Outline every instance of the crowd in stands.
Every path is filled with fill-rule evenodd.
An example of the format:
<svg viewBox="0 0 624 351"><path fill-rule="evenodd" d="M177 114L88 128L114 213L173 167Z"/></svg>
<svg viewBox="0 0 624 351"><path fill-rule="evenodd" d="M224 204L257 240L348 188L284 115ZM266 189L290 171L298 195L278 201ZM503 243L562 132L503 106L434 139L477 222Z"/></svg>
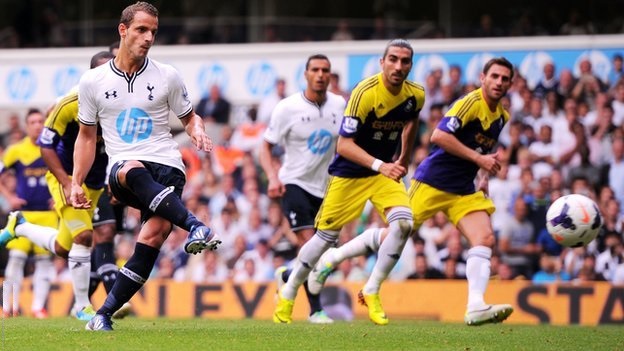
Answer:
<svg viewBox="0 0 624 351"><path fill-rule="evenodd" d="M537 283L599 281L623 283L624 263L624 81L622 74L622 56L615 55L616 74L604 82L593 73L590 61L580 63L581 76L575 77L569 70L558 70L555 63L545 64L543 78L533 87L517 71L512 87L503 101L512 118L503 131L497 151L503 164L502 170L489 181L489 195L497 206L492 219L497 241L492 263L493 279L505 280L524 279ZM259 112L286 94L285 82L278 81L279 93L248 109L248 120L234 124L229 118L230 105L216 86L211 89L213 97L198 102L197 111L205 120L209 130L220 130L212 154L198 152L188 145L181 147L187 170L187 183L183 196L186 206L220 235L223 245L217 250L189 257L182 248L187 233L176 227L164 245L152 275L159 278L200 283L243 282L250 281L264 283L272 281L275 269L295 259L297 239L283 216L278 202L270 200L265 193L267 181L259 166L257 153L267 121ZM454 226L440 213L425 223L408 243L398 264L391 274L390 280L421 279L461 279L465 277L467 244ZM555 243L545 229L545 215L550 203L568 193L584 194L596 200L605 223L597 239L588 246L574 249L564 248ZM405 182L432 148L428 137L454 99L477 87L473 84L463 82L461 68L454 66L446 79L440 71L431 71L425 82L427 104L421 113L420 138L413 152L412 165ZM330 278L329 282L364 281L372 268L375 256L357 258L343 262ZM125 218L125 231L116 237L117 262L122 265L131 254L140 219L138 211L128 208ZM367 228L384 226L374 207L368 206L358 220L343 228L339 242L344 243ZM3 146L20 139L20 118L15 118L9 131L2 136ZM66 263L56 257L57 281L68 280ZM7 202L0 196L1 222L9 211ZM272 162L280 163L281 150L275 148ZM11 186L11 175L4 175L0 180ZM335 84L330 90L347 97Z"/></svg>

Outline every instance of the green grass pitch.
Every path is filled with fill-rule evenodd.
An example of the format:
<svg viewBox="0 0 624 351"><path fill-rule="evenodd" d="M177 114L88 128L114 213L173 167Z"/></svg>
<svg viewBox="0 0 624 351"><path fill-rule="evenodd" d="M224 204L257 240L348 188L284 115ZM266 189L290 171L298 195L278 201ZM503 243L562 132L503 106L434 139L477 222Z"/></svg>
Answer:
<svg viewBox="0 0 624 351"><path fill-rule="evenodd" d="M455 324L426 321L393 320L389 325L382 327L376 326L368 321L338 322L332 325L313 325L302 321L287 325L278 325L268 321L246 320L168 319L147 319L129 318L114 323L115 331L106 333L85 331L83 322L68 318L57 318L42 320L20 317L0 320L0 350L27 350L31 351L72 350L80 351L95 350L115 351L128 350L181 350L188 351L211 350L394 350L554 350L624 350L624 326L618 325L590 327L575 326L525 325L503 324L469 327L459 323Z"/></svg>

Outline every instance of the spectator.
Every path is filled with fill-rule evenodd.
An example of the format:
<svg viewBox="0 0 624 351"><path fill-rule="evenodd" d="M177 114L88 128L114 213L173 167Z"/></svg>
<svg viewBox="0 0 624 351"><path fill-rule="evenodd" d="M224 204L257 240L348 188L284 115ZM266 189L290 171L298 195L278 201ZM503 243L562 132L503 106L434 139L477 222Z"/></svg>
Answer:
<svg viewBox="0 0 624 351"><path fill-rule="evenodd" d="M571 97L572 92L576 84L576 80L573 75L571 70L567 69L563 69L560 73L559 80L559 84L557 92L562 100Z"/></svg>
<svg viewBox="0 0 624 351"><path fill-rule="evenodd" d="M201 284L220 284L226 282L230 274L228 268L217 251L203 251L200 255L196 255L191 258L184 272L183 280Z"/></svg>
<svg viewBox="0 0 624 351"><path fill-rule="evenodd" d="M531 277L535 270L536 258L540 251L540 247L534 243L535 238L535 234L533 226L527 218L528 210L526 203L522 197L517 197L514 203L514 212L513 216L502 228L499 235L499 240L498 247L502 255L502 261L510 265L513 269L515 274L520 274L526 277Z"/></svg>
<svg viewBox="0 0 624 351"><path fill-rule="evenodd" d="M335 41L349 41L354 40L354 36L349 27L349 23L346 19L342 19L340 20L339 20L335 31L331 34L331 36L330 40Z"/></svg>
<svg viewBox="0 0 624 351"><path fill-rule="evenodd" d="M268 222L271 227L272 227L273 231L271 238L269 240L269 245L273 252L275 257L281 257L285 261L291 261L296 257L298 245L298 239L295 233L291 230L289 225L282 213L281 205L276 201L272 201L269 207Z"/></svg>
<svg viewBox="0 0 624 351"><path fill-rule="evenodd" d="M264 239L261 239L254 244L253 249L245 251L241 257L237 261L234 266L234 274L233 281L236 283L251 281L259 283L266 283L272 280L274 271L273 264L273 255L268 246L268 242Z"/></svg>
<svg viewBox="0 0 624 351"><path fill-rule="evenodd" d="M571 97L577 100L582 100L594 107L593 103L598 93L606 91L606 84L598 77L593 73L591 61L587 57L579 62L580 75L571 93Z"/></svg>
<svg viewBox="0 0 624 351"><path fill-rule="evenodd" d="M581 268L578 273L574 279L574 282L584 282L603 281L605 280L602 274L597 273L595 269L596 259L594 255L590 254L586 254L583 259L583 263ZM615 276L613 282L615 284L617 279ZM621 265L617 267L623 267L621 263ZM618 274L616 269L616 271L616 277Z"/></svg>
<svg viewBox="0 0 624 351"><path fill-rule="evenodd" d="M282 77L276 80L274 89L269 95L264 97L260 103L258 108L257 115L257 121L265 125L268 125L272 112L275 106L278 102L286 97L286 82Z"/></svg>
<svg viewBox="0 0 624 351"><path fill-rule="evenodd" d="M518 193L520 189L520 182L517 180L512 180L508 178L508 167L507 163L501 163L501 168L495 177L491 178L489 182L489 194L497 209L491 216L493 229L497 235L505 222L506 224L510 219L512 211L512 206L514 195Z"/></svg>
<svg viewBox="0 0 624 351"><path fill-rule="evenodd" d="M241 165L244 154L244 152L232 143L233 133L233 128L228 125L222 125L220 132L221 136L218 144L214 146L213 150L211 153L213 160L213 164L216 175L232 175Z"/></svg>
<svg viewBox="0 0 624 351"><path fill-rule="evenodd" d="M26 135L25 131L21 128L19 115L13 113L8 120L8 127L4 133L0 134L0 140L2 144L3 149L14 142L23 139ZM30 115L30 110L29 112L25 115Z"/></svg>
<svg viewBox="0 0 624 351"><path fill-rule="evenodd" d="M614 138L612 146L612 150L613 158L609 165L608 178L608 183L611 189L613 189L615 197L620 204L624 204L624 140L621 138Z"/></svg>
<svg viewBox="0 0 624 351"><path fill-rule="evenodd" d="M231 105L229 101L223 97L220 87L215 84L210 87L209 95L200 100L196 108L196 113L206 121L216 123L220 125L227 125L230 121L230 115Z"/></svg>
<svg viewBox="0 0 624 351"><path fill-rule="evenodd" d="M560 29L560 34L565 35L583 35L594 34L595 30L593 25L591 22L587 21L582 18L579 10L575 8L570 10L567 22L562 25Z"/></svg>
<svg viewBox="0 0 624 351"><path fill-rule="evenodd" d="M608 104L601 109L600 110L600 115L597 116L596 124L589 129L591 138L589 139L590 149L594 149L595 152L594 157L591 161L595 164L600 166L608 164L614 159L612 142L616 138L614 134L618 129L613 123L613 108Z"/></svg>
<svg viewBox="0 0 624 351"><path fill-rule="evenodd" d="M543 116L543 101L540 97L533 96L529 103L529 112L527 116L522 120L523 124L527 125L533 128L533 129L536 134L540 132L541 125L553 125L554 120Z"/></svg>
<svg viewBox="0 0 624 351"><path fill-rule="evenodd" d="M454 101L462 95L464 90L464 86L462 74L462 67L456 64L454 64L449 67L449 80L447 84L446 84L452 92L452 100L449 101Z"/></svg>
<svg viewBox="0 0 624 351"><path fill-rule="evenodd" d="M624 123L624 81L620 81L616 86L614 90L614 98L611 104L613 109L614 116L613 117L613 122L616 126L621 127Z"/></svg>
<svg viewBox="0 0 624 351"><path fill-rule="evenodd" d="M545 254L542 254L540 260L540 270L536 272L532 279L532 283L539 284L552 283L566 281L571 281L570 275L566 271L561 269L561 263L558 257L554 256L549 256Z"/></svg>
<svg viewBox="0 0 624 351"><path fill-rule="evenodd" d="M621 82L624 77L624 71L623 58L622 54L618 53L613 56L612 63L612 68L609 74L608 83L612 89L620 82Z"/></svg>
<svg viewBox="0 0 624 351"><path fill-rule="evenodd" d="M598 239L599 241L601 237L605 238L607 233L616 233L620 234L624 233L624 216L621 212L621 207L620 202L613 198L608 199L606 202L606 207L604 211L601 211L603 218L603 226L601 229L601 234ZM599 245L599 250L604 250L603 245Z"/></svg>
<svg viewBox="0 0 624 351"><path fill-rule="evenodd" d="M559 96L556 91L550 91L545 94L545 105L544 110L542 114L548 120L555 120L560 117L563 117L563 112L561 108Z"/></svg>
<svg viewBox="0 0 624 351"><path fill-rule="evenodd" d="M607 281L612 281L615 276L615 272L620 264L624 263L624 248L621 234L614 232L607 232L605 239L605 250L598 255L596 259L596 272L602 274Z"/></svg>
<svg viewBox="0 0 624 351"><path fill-rule="evenodd" d="M268 242L273 234L273 228L268 224L263 222L261 214L260 209L256 207L252 207L250 211L247 220L242 222L242 231L246 238L247 244L253 247L260 241L264 241Z"/></svg>
<svg viewBox="0 0 624 351"><path fill-rule="evenodd" d="M477 37L498 37L504 34L502 30L494 25L493 20L491 15L487 13L480 15L479 25L472 36Z"/></svg>
<svg viewBox="0 0 624 351"><path fill-rule="evenodd" d="M415 272L408 276L407 279L443 279L444 275L438 270L434 268L428 266L427 257L423 254L417 254L415 262Z"/></svg>
<svg viewBox="0 0 624 351"><path fill-rule="evenodd" d="M340 76L338 73L332 72L330 75L330 80L328 88L328 91L341 96L347 101L349 98L350 94L346 91L341 88L340 81Z"/></svg>
<svg viewBox="0 0 624 351"><path fill-rule="evenodd" d="M247 110L247 120L239 124L233 132L231 143L234 147L244 152L251 152L257 160L258 157L258 151L263 139L263 135L266 125L257 120L257 106L253 105Z"/></svg>
<svg viewBox="0 0 624 351"><path fill-rule="evenodd" d="M439 250L437 255L442 266L437 269L441 270L447 277L453 277L450 279L464 279L466 272L466 265L467 251L463 246L461 238L457 229L455 229L453 234L450 235L446 243L446 247Z"/></svg>
<svg viewBox="0 0 624 351"><path fill-rule="evenodd" d="M540 98L545 98L549 92L557 92L559 81L556 76L556 71L555 66L553 62L546 62L543 67L543 75L537 84L534 90L534 95Z"/></svg>
<svg viewBox="0 0 624 351"><path fill-rule="evenodd" d="M552 142L552 127L548 124L544 124L540 127L537 141L530 144L529 151L533 167L534 174L538 175L538 177L545 174L549 174L556 163L557 157L557 151L554 144Z"/></svg>
<svg viewBox="0 0 624 351"><path fill-rule="evenodd" d="M597 94L594 102L593 107L589 106L589 110L586 114L582 122L587 130L591 131L591 128L595 126L598 122L598 117L603 114L604 107L611 104L609 94L602 92Z"/></svg>

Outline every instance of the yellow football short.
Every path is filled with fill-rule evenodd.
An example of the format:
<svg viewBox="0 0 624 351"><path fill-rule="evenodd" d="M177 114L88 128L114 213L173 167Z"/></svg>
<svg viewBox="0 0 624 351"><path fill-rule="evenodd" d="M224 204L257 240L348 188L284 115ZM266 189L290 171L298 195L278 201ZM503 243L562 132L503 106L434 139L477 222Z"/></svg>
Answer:
<svg viewBox="0 0 624 351"><path fill-rule="evenodd" d="M74 238L85 230L93 230L92 217L100 196L103 192L103 188L97 189L91 189L83 185L86 194L92 202L91 208L86 210L73 208L65 197L62 187L58 181L51 172L47 172L46 179L50 193L54 201L54 207L60 218L59 227L59 232L57 240L61 247L67 250L70 250Z"/></svg>
<svg viewBox="0 0 624 351"><path fill-rule="evenodd" d="M327 230L338 231L345 225L359 217L363 210L367 201L370 200L385 222L385 210L392 207L410 207L405 186L402 182L396 182L378 173L378 175L361 178L347 178L334 176L330 178L324 199L315 221L315 227L320 230Z"/></svg>
<svg viewBox="0 0 624 351"><path fill-rule="evenodd" d="M487 198L484 193L480 191L467 195L461 195L445 192L424 183L412 180L410 188L408 192L413 215L415 228L419 226L426 220L432 217L439 211L444 212L451 222L456 226L459 220L469 213L482 210L491 215L495 210L495 206L491 199Z"/></svg>
<svg viewBox="0 0 624 351"><path fill-rule="evenodd" d="M58 228L58 217L54 211L22 211L21 213L28 222L35 224L54 228ZM34 244L28 239L24 237L19 237L8 242L6 246L8 250L18 250L27 254L32 251L36 255L50 254L47 250Z"/></svg>

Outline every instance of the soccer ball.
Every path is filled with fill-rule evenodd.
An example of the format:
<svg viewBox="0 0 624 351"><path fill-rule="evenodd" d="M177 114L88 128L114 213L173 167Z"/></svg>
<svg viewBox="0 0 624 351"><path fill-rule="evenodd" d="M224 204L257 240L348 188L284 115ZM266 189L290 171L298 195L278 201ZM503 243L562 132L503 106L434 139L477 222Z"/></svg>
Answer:
<svg viewBox="0 0 624 351"><path fill-rule="evenodd" d="M549 208L546 215L546 223L547 229L553 239L563 246L572 247L578 247L587 245L596 237L602 225L602 219L598 207L594 201L587 197L579 194L573 194L560 197Z"/></svg>

